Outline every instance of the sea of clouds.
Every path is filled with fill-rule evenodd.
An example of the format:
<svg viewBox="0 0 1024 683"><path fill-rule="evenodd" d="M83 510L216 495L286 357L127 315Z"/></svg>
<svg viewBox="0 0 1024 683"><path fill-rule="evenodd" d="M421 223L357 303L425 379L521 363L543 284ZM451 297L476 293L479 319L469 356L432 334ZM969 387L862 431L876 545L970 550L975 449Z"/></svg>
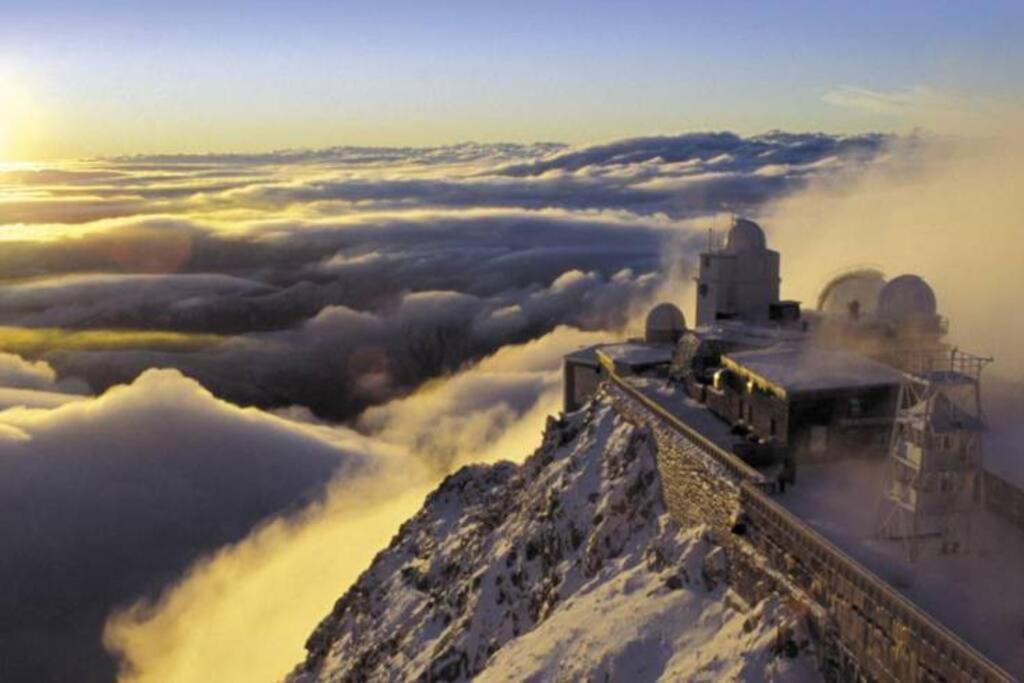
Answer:
<svg viewBox="0 0 1024 683"><path fill-rule="evenodd" d="M637 331L650 303L669 298L688 310L693 257L734 213L764 216L771 241L778 222L804 226L778 232L781 241L811 260L815 231L833 224L806 199L898 177L913 190L934 185L920 169L936 167L935 144L918 138L775 133L752 137L712 133L632 139L594 146L468 144L435 148L341 148L261 154L137 157L15 167L0 171L0 349L15 352L0 361L0 513L3 517L0 608L0 680L111 680L119 669L124 680L276 680L300 659L303 638L442 475L465 462L524 457L537 443L544 417L559 410L560 355L581 345ZM803 283L849 263L848 254L827 253L831 269L817 261ZM839 225L856 220L838 200L831 205Z"/></svg>

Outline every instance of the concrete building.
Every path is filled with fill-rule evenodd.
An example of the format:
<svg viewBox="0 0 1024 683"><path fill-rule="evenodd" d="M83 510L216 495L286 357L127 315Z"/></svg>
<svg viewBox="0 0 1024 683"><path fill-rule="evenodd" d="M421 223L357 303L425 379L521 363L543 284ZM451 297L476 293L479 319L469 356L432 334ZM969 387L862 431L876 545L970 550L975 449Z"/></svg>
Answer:
<svg viewBox="0 0 1024 683"><path fill-rule="evenodd" d="M563 406L566 413L577 410L592 397L610 369L624 376L654 372L666 375L678 342L686 331L685 319L679 308L670 303L662 303L651 309L646 318L644 338L621 343L600 344L578 350L565 356L563 363Z"/></svg>
<svg viewBox="0 0 1024 683"><path fill-rule="evenodd" d="M610 370L623 377L651 374L667 377L675 345L664 343L649 344L642 340L632 342L601 344L581 349L565 356L563 363L563 408L565 412L573 412L581 408L596 392L601 382L607 377Z"/></svg>
<svg viewBox="0 0 1024 683"><path fill-rule="evenodd" d="M704 400L705 387L712 383L714 373L722 366L722 355L736 352L768 348L784 343L799 343L808 336L799 328L764 325L752 325L740 320L727 320L685 331L677 345L669 373L693 399Z"/></svg>
<svg viewBox="0 0 1024 683"><path fill-rule="evenodd" d="M814 460L883 455L891 432L898 390L903 376L898 370L848 351L820 349L809 345L782 344L768 349L727 354L722 357L722 367L707 390L705 400L710 409L732 424L741 425L757 438L781 446L797 460Z"/></svg>
<svg viewBox="0 0 1024 683"><path fill-rule="evenodd" d="M596 352L602 345L589 346L566 355L563 360L563 410L568 413L577 411L595 394L601 382L606 378L607 374L603 368Z"/></svg>
<svg viewBox="0 0 1024 683"><path fill-rule="evenodd" d="M722 249L713 249L701 254L697 287L696 326L710 325L722 320L742 319L754 322L768 321L772 304L779 304L780 276L780 253L767 248L764 232L755 222L742 218L735 218Z"/></svg>

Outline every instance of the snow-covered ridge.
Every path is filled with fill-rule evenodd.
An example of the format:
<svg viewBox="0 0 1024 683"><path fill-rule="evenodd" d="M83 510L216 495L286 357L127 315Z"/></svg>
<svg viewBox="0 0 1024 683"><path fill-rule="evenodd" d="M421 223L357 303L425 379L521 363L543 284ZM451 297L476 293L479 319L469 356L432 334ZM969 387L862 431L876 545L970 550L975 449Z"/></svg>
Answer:
<svg viewBox="0 0 1024 683"><path fill-rule="evenodd" d="M816 679L813 658L798 655L806 643L789 614L773 598L751 608L727 588L725 553L711 542L703 528L679 529L665 508L649 436L624 421L610 406L599 400L561 423L550 419L541 448L522 465L468 466L447 478L315 630L307 643L308 657L293 673L291 681L406 680L608 680L704 679L713 680Z"/></svg>

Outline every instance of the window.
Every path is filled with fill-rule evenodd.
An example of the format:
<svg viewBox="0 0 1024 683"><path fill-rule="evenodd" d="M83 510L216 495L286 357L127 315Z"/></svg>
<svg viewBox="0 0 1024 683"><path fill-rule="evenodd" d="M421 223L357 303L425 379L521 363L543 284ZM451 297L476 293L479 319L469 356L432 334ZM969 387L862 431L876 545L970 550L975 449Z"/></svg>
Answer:
<svg viewBox="0 0 1024 683"><path fill-rule="evenodd" d="M699 295L702 297L706 297L708 293L709 289L707 283L700 283L698 289Z"/></svg>
<svg viewBox="0 0 1024 683"><path fill-rule="evenodd" d="M863 412L863 404L859 398L851 398L849 402L849 416L852 418L857 418L861 416Z"/></svg>

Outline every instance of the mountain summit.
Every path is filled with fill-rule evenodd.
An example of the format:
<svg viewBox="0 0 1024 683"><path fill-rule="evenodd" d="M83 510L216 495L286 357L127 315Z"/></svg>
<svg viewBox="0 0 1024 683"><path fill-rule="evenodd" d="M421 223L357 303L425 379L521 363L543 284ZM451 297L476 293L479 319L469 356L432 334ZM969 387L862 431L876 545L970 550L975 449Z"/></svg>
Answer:
<svg viewBox="0 0 1024 683"><path fill-rule="evenodd" d="M541 447L522 465L467 466L446 479L314 631L307 644L308 658L289 676L289 682L388 680L456 681L461 680L819 680L798 619L775 597L750 606L728 588L728 562L702 527L683 529L668 517L650 439L599 398L563 420L549 419Z"/></svg>

